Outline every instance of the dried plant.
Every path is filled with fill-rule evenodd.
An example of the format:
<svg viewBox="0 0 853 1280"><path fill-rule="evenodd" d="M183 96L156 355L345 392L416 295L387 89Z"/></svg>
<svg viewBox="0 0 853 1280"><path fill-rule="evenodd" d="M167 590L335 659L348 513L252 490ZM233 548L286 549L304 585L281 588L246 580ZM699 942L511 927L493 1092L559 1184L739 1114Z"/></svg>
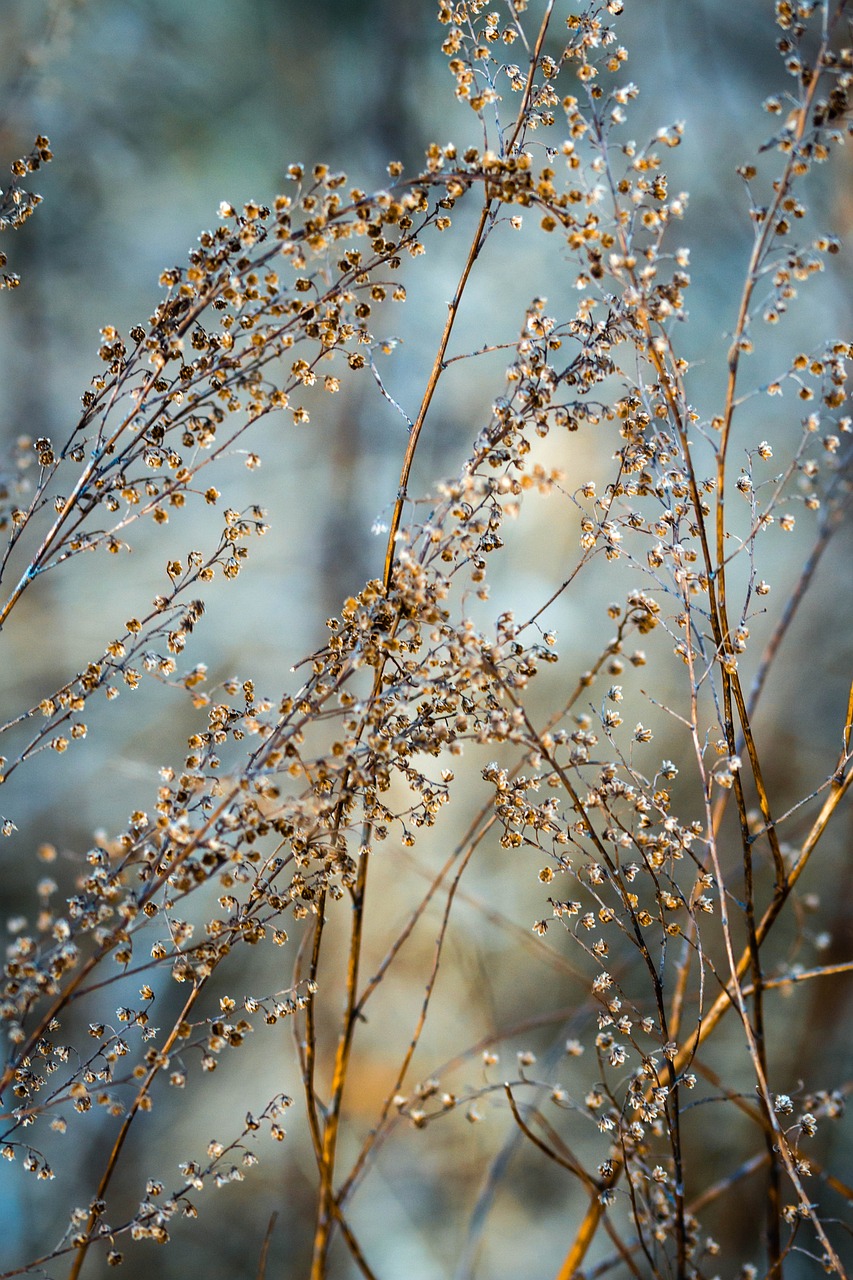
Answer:
<svg viewBox="0 0 853 1280"><path fill-rule="evenodd" d="M417 177L390 163L388 189L366 194L323 165L290 167L290 190L270 205L223 206L184 267L163 272L157 310L126 337L105 326L97 373L66 440L19 440L2 488L3 638L17 625L22 599L80 555L120 554L143 518L165 526L172 510L194 504L222 512L212 545L166 556L164 586L82 670L5 720L4 779L87 736L88 705L156 680L187 691L199 721L181 767L163 766L156 795L82 857L67 901L47 874L36 884L38 907L7 949L1 1010L9 1049L2 1075L5 1174L50 1179L81 1113L103 1108L99 1178L74 1199L66 1231L36 1258L6 1262L4 1277L66 1265L73 1280L99 1255L119 1265L131 1239L165 1243L204 1187L239 1181L256 1158L258 1130L282 1140L291 1097L253 1098L244 1124L184 1162L173 1184L149 1177L137 1212L117 1218L110 1194L138 1116L202 1080L255 1030L290 1019L317 1184L311 1280L344 1272L378 1275L352 1224L351 1205L386 1140L414 1129L423 1145L458 1112L476 1123L490 1099L560 1187L575 1181L586 1210L560 1218L561 1280L596 1274L672 1277L849 1273L851 1189L813 1154L849 1088L832 1061L813 1060L800 1084L773 1060L787 992L853 969L853 960L803 965L800 883L851 785L851 699L837 708L837 755L823 762L806 795L787 792L767 776L768 742L755 721L782 643L850 502L849 340L823 335L809 352L788 351L780 318L839 243L828 233L797 238L812 172L846 138L852 65L841 1L775 4L784 89L763 104L779 123L758 158L739 167L754 234L723 360L725 396L709 417L692 406L690 361L682 355L690 256L677 239L688 197L669 191L662 156L683 142L680 124L664 126L644 145L628 141L624 126L636 95L619 35L620 0L561 15L557 4L438 2L455 94L474 111L480 146L431 146ZM407 422L408 439L378 575L345 601L290 691L263 698L246 677L210 689L204 664L180 665L213 578L235 579L276 502L257 479L257 504L232 510L216 487L217 463L240 445L254 470L253 428L272 412L302 424L354 376L370 379ZM516 1043L526 1028L512 1027L417 1084L411 1077L465 871L490 851L505 851L520 886L538 882L540 912L514 952L520 970L532 945L583 978L574 1008L557 998L539 1023L572 1038L546 1069L524 1048L508 1077L496 1072L498 1039ZM419 498L409 488L437 386L457 359L450 344L471 276L492 270L481 251L494 232L523 234L531 222L551 235L555 271L578 288L570 313L531 299L500 390L458 473ZM375 331L391 303L405 301L404 268L464 205L476 218L417 412L398 405L379 366L394 343ZM441 924L413 1028L405 1030L370 1128L350 1122L345 1099L359 1088L359 1036L367 1007L434 906ZM488 578L518 515L548 497L551 527L570 530L578 551L530 611L511 604L490 621ZM425 886L405 860L410 916L392 935L368 868L392 846L402 856L437 831L446 853ZM582 670L563 671L548 613L585 594L592 573L613 583L602 631L591 616ZM749 1264L702 1223L762 1178L766 1209ZM291 958L281 990L227 995L236 958L270 943ZM813 531L802 569L773 597L762 574L769 544L791 532L797 509ZM1 225L17 227L36 205L17 180L51 156L42 136L3 197ZM745 1118L722 1176L705 1158L708 1128L728 1108ZM22 876L56 854L30 830L16 835ZM753 344L766 344L778 371L759 386L747 372ZM446 805L472 806L464 836L448 851ZM806 416L764 413L755 405L785 392ZM167 990L174 981L186 992L176 1017L157 1029ZM364 957L369 937L386 952L367 978ZM584 434L597 474L577 476ZM328 941L337 915L348 932L344 950ZM116 983L139 997L114 1013ZM707 1053L724 1033L723 1074ZM672 758L658 759L654 737L666 737Z"/></svg>

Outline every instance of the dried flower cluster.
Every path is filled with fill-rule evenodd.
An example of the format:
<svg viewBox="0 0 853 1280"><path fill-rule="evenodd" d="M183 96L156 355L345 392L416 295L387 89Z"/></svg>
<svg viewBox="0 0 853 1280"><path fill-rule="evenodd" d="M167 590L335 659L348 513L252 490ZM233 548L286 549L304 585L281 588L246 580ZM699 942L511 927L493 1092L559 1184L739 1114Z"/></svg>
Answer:
<svg viewBox="0 0 853 1280"><path fill-rule="evenodd" d="M4 190L0 190L0 231L20 228L31 215L41 201L41 196L35 193L27 192L21 184L21 179L38 170L43 163L49 162L52 158L49 141L45 136L39 134L30 153L15 160L10 167L13 182ZM15 273L3 272L0 289L16 288L20 283L20 277ZM0 268L6 267L7 259L5 253L0 252Z"/></svg>
<svg viewBox="0 0 853 1280"><path fill-rule="evenodd" d="M774 381L755 389L744 369L762 322L773 326L839 243L828 233L796 241L810 171L846 139L853 52L842 47L844 3L776 3L786 89L764 107L785 121L755 163L740 166L755 233L727 354L725 401L706 419L692 406L689 363L678 352L690 281L688 252L677 239L688 196L669 191L663 158L685 132L675 123L641 146L622 130L639 88L627 79L617 0L564 16L551 0L531 22L527 2L439 1L442 41L457 95L482 122L482 147L431 146L416 178L389 164L390 188L367 195L324 165L290 167L290 190L268 206L222 207L185 266L162 273L163 300L127 337L105 325L96 373L67 440L19 439L2 488L2 627L11 628L20 599L72 557L124 553L136 523L194 503L221 512L218 540L165 560L162 588L83 669L7 720L3 781L46 749L61 754L87 735L87 704L157 680L187 690L200 718L181 767L163 766L156 795L82 857L74 893L63 901L48 869L57 851L33 841L44 870L32 919L13 922L0 1006L6 1043L0 1149L16 1170L54 1178L38 1132L73 1130L78 1112L105 1110L102 1175L59 1239L5 1276L67 1258L75 1280L94 1246L118 1265L130 1239L166 1242L175 1217L196 1215L198 1191L244 1178L259 1129L283 1140L284 1095L254 1103L241 1132L211 1141L204 1159L184 1161L172 1184L150 1177L136 1213L114 1217L110 1186L134 1120L169 1090L191 1087L266 1025L292 1018L318 1186L312 1280L328 1275L335 1241L365 1277L376 1274L349 1221L349 1205L379 1146L406 1119L419 1131L461 1108L473 1123L493 1096L536 1151L578 1181L588 1208L571 1227L559 1280L579 1276L594 1238L610 1237L614 1273L706 1278L742 1262L704 1229L702 1214L758 1174L767 1188L759 1273L778 1278L793 1255L843 1276L850 1191L810 1154L815 1132L842 1115L844 1089L836 1078L781 1087L767 1041L781 991L832 971L767 960L766 941L799 912L797 884L851 784L851 706L838 708L839 750L805 797L779 794L767 780L754 714L784 635L850 502L849 340L822 337L811 351L782 354ZM390 345L374 328L388 304L405 301L404 270L465 200L479 211L419 409L412 415L382 571L342 604L297 691L262 697L248 678L209 688L204 664L181 665L213 577L235 578L268 525L264 501L235 511L216 488L216 463L240 443L254 471L253 425L273 411L307 424L310 387L344 395L349 377L367 369L389 400L375 357ZM522 1050L509 1079L493 1079L498 1053L485 1045L484 1079L459 1086L410 1079L462 873L487 844L515 855L515 875L540 886L535 945L571 943L587 989L580 1023L559 1066L539 1072L533 1052ZM551 237L578 293L571 315L532 298L499 393L458 474L415 503L409 476L470 276L496 227L532 217ZM420 1014L377 1118L342 1168L345 1089L358 1077L358 1023L430 902L446 903ZM485 782L479 810L368 981L360 964L373 917L367 870L383 845L406 849L442 821L464 756ZM548 497L551 521L577 531L576 556L531 614L505 609L487 623L491 566L523 508ZM547 610L584 587L592 568L614 578L607 633L580 673L559 680L546 717L533 694L559 659ZM763 545L791 530L798 513L814 528L814 550L755 653L750 633L768 606ZM739 1109L751 1126L745 1162L709 1183L690 1111L699 1098ZM293 953L283 989L222 996L223 976L244 947L273 944ZM804 402L798 440L753 438L748 400L787 393ZM704 1060L704 1044L732 1022L749 1058L753 1092L734 1091ZM338 1007L325 926L346 905L345 1006L332 1048L320 1026ZM51 156L42 136L2 198L1 225L19 227L38 202L17 181ZM566 457L584 432L610 469L604 484L554 465L556 436ZM187 994L171 1026L152 1025L164 974ZM110 985L132 975L140 991L134 1006L111 1011ZM633 673L647 667L666 689L665 700L642 694ZM667 759L655 747L661 710L672 726ZM598 1145L596 1164L574 1151L576 1133Z"/></svg>

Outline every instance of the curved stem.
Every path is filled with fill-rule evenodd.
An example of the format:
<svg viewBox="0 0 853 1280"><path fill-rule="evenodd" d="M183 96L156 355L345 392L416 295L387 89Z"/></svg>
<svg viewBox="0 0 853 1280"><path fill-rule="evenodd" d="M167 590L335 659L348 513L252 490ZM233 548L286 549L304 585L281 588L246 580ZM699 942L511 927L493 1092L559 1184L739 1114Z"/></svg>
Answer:
<svg viewBox="0 0 853 1280"><path fill-rule="evenodd" d="M448 310L448 314L438 349L417 416L411 428L401 471L398 490L391 517L385 556L383 582L386 593L390 592L396 549L396 543L402 519L403 508L407 495L407 487L418 443L438 382L445 367L444 358L465 287L484 240L488 221L492 208L492 201L486 201L482 208L464 267Z"/></svg>

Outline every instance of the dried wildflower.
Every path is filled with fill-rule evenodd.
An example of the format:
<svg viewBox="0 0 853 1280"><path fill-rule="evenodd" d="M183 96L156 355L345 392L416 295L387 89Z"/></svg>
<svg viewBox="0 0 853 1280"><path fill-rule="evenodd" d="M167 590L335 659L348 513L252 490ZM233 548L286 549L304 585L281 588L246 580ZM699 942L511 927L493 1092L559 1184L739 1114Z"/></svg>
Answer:
<svg viewBox="0 0 853 1280"><path fill-rule="evenodd" d="M195 1088L268 1026L291 1020L320 1180L313 1272L324 1276L335 1233L366 1268L348 1224L347 1199L400 1117L430 1139L459 1105L472 1124L498 1086L480 1070L473 1084L408 1074L433 1002L463 872L487 847L501 862L494 879L520 875L542 903L523 946L561 964L564 939L591 998L574 1009L559 1081L531 1079L534 1052L518 1051L518 1079L503 1086L511 1120L543 1151L533 1090L547 1089L555 1125L580 1107L599 1150L584 1177L598 1194L568 1254L575 1271L624 1178L633 1232L659 1274L684 1273L718 1250L682 1202L682 1167L702 1170L702 1141L678 1118L698 1080L688 1067L724 1017L740 1020L766 1118L792 1114L791 1097L767 1091L779 1070L759 1032L780 986L820 975L758 964L766 936L794 900L797 878L848 788L850 745L820 788L822 815L803 842L765 779L766 735L753 724L754 698L744 684L769 586L757 572L768 527L795 528L787 508L801 502L823 543L841 520L850 420L842 417L851 344L833 340L781 360L765 390L779 399L771 443L748 438L743 367L760 317L775 325L838 243L821 232L796 240L808 170L840 141L852 65L812 5L777 4L783 67L795 80L765 103L777 129L764 158L738 168L748 192L754 246L723 367L724 401L707 421L689 398L695 381L678 333L687 316L689 252L672 238L688 198L663 173L663 158L686 137L679 122L634 142L622 131L639 88L625 79L616 0L567 15L568 44L545 46L553 8L532 24L524 0L490 12L483 0L439 0L451 91L478 115L477 146L430 143L420 173L389 163L390 187L366 194L324 164L289 166L286 192L270 203L220 204L218 227L202 234L186 265L163 271L155 314L123 336L113 324L100 330L99 365L68 438L21 440L0 500L9 558L30 563L0 609L4 628L46 572L90 551L121 557L144 519L163 542L159 585L74 676L39 691L9 731L4 779L44 755L59 770L100 723L85 706L157 683L186 699L193 718L182 760L162 765L157 786L114 836L98 835L69 878L41 879L32 913L10 922L1 1013L10 1043L4 1089L15 1101L2 1154L45 1181L54 1171L22 1131L102 1108L128 1125L177 1089ZM386 542L377 577L352 590L288 690L269 695L243 674L223 681L191 654L209 583L241 580L268 522L256 424L275 414L283 431L317 429L330 403L364 378L406 423L399 487L375 526ZM577 300L532 298L462 465L419 501L411 471L436 387L457 357L447 352L464 291L503 212L515 232L538 223L570 267ZM447 897L417 1026L378 1115L340 1141L370 1000L430 904ZM467 226L454 211L479 202L479 218L419 411L395 402L380 367L398 343L382 333L387 313L406 298L402 264ZM74 1213L66 1239L81 1261L96 1234L167 1243L174 1213L196 1216L188 1193L241 1180L259 1130L282 1143L289 1098L278 1096L182 1165L177 1189L151 1177L138 1211L118 1229L107 1225L105 1198ZM424 848L464 789L469 758L486 807L389 948L390 911L369 864ZM489 619L492 564L546 500L554 534L580 550L532 609L520 597ZM773 1144L774 1178L795 1189L767 1235L780 1267L779 1219L805 1219L834 1266L832 1231L800 1185L812 1169L794 1145L844 1105L830 1089L802 1099L803 1116ZM582 660L574 677L562 677L549 610L584 589L591 573L612 575L602 611L580 596ZM353 930L342 954L344 1009L331 1071L321 1062L330 1017L340 1018L329 922L340 912ZM241 459L253 494L237 503L219 466L227 455ZM264 990L252 957L268 946L291 975ZM673 758L643 764L650 704ZM789 459L781 411L790 400L809 404ZM58 1043L59 1022L81 1009L85 1048ZM139 990L140 1006L105 1012L102 992ZM193 544L170 541L188 511L200 514ZM498 1065L492 1038L459 1059ZM538 548L524 591L537 589L548 559ZM254 994L231 993L239 956ZM375 926L386 958L366 977ZM789 622L783 610L768 649L770 663ZM830 935L810 920L808 938L819 951ZM760 464L782 456L775 479Z"/></svg>

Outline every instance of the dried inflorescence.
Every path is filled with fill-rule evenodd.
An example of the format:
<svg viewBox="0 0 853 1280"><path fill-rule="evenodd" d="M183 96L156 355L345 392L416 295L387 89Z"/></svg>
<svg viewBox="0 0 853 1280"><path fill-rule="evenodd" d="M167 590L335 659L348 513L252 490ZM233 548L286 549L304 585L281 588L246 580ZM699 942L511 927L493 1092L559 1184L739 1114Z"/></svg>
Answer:
<svg viewBox="0 0 853 1280"><path fill-rule="evenodd" d="M11 1053L4 1075L3 1155L44 1179L54 1175L35 1138L41 1125L62 1132L94 1104L116 1119L97 1192L47 1258L73 1253L73 1277L96 1240L118 1265L121 1236L166 1242L174 1214L195 1215L191 1191L242 1178L259 1127L281 1140L284 1097L274 1099L229 1142L211 1141L205 1162L186 1161L175 1189L150 1179L138 1213L118 1225L105 1220L110 1182L130 1125L165 1083L182 1090L266 1025L292 1017L319 1186L312 1280L325 1276L335 1233L365 1267L346 1208L377 1146L403 1118L422 1131L459 1108L475 1123L480 1099L505 1096L512 1119L538 1150L578 1178L589 1205L559 1275L574 1276L599 1228L636 1273L694 1276L726 1247L701 1230L700 1213L760 1166L768 1173L767 1259L774 1275L797 1238L843 1275L837 1239L802 1180L815 1169L806 1141L844 1106L833 1082L797 1099L777 1087L764 1036L773 990L826 972L764 966L761 949L778 919L794 912L796 882L850 784L850 712L839 722L843 752L813 789L820 813L784 847L780 840L800 798L770 795L752 717L783 635L849 499L848 341L829 339L782 359L766 395L792 388L809 407L797 443L740 440L743 364L760 318L773 325L838 243L828 234L794 245L805 177L844 138L852 55L836 48L840 14L826 4L776 5L792 112L766 148L779 160L770 186L754 164L741 167L756 232L726 366L725 404L705 420L689 401L690 370L677 345L689 282L689 251L672 241L687 198L670 192L660 157L683 139L682 125L663 127L646 146L618 140L637 87L622 78L628 54L616 35L620 0L571 15L561 56L543 52L555 5L527 30L521 0L503 18L478 1L439 3L455 92L483 122L484 147L431 146L415 179L390 164L391 188L368 195L323 165L290 167L291 191L270 205L223 206L186 266L162 273L163 300L126 338L105 326L97 373L67 441L19 440L2 500L3 574L17 576L0 611L3 626L41 576L84 552L122 554L134 522L192 503L220 509L210 470L271 411L307 423L306 388L342 389L351 373L375 365L374 312L406 297L400 274L463 199L480 203L479 220L419 412L414 414L382 574L345 601L297 691L264 698L247 678L210 688L203 662L181 671L183 648L203 616L205 584L236 577L268 519L264 506L224 510L215 546L166 559L164 587L80 673L7 722L6 778L47 747L60 754L87 734L86 704L154 678L186 690L204 720L190 738L182 768L163 766L155 801L85 855L73 896L60 904L52 879L41 879L34 928L22 921L7 952L1 1009ZM583 1036L568 1039L564 1081L533 1073L535 1055L521 1051L513 1079L445 1086L437 1074L414 1086L406 1079L431 1003L451 909L465 869L485 840L515 858L518 877L541 884L535 939L571 938L584 973ZM459 473L408 507L410 470L470 271L505 208L514 229L530 209L571 261L578 307L562 317L538 297L528 305L503 386ZM380 1114L347 1173L337 1167L343 1095L363 1010L433 896L447 903L418 1021ZM488 797L370 982L358 978L371 907L366 868L380 845L409 849L443 818L463 755L474 760ZM532 615L507 609L485 624L490 565L523 506L542 496L577 537L577 557ZM584 587L592 564L614 579L605 640L544 713L532 694L559 658L545 610ZM696 1192L702 1155L681 1130L701 1078L713 1099L729 1099L751 1118L758 1155L723 1182ZM770 585L759 575L768 528L791 531L797 504L815 521L816 547L745 687L741 671ZM319 974L326 922L340 899L351 905L345 1008L327 1096L320 1100ZM214 994L245 944L286 946L290 928L300 935L287 986L242 997ZM733 1008L757 1090L746 1099L716 1076L699 1051ZM605 480L568 478L544 443L590 431L610 468ZM158 969L187 990L180 1016L167 1030L151 1026ZM106 1017L102 1001L114 974L142 979L138 1004ZM640 695L630 675L651 663L666 689L665 702ZM574 1124L598 1134L594 1167L572 1152ZM63 1027L91 1009L86 1046L66 1044ZM660 709L676 727L663 756L655 745ZM569 1123L561 1137L542 1115L543 1095ZM43 137L25 167L50 158ZM508 123L497 116L503 96L518 112ZM523 47L528 67L500 61Z"/></svg>
<svg viewBox="0 0 853 1280"><path fill-rule="evenodd" d="M53 158L49 140L46 136L38 135L29 153L16 159L10 166L12 181L4 190L0 190L0 231L21 228L43 199L39 194L27 191L21 181ZM16 288L20 283L20 277L15 273L8 273L4 271L0 280L0 289ZM6 266L7 258L5 253L0 252L0 269Z"/></svg>

